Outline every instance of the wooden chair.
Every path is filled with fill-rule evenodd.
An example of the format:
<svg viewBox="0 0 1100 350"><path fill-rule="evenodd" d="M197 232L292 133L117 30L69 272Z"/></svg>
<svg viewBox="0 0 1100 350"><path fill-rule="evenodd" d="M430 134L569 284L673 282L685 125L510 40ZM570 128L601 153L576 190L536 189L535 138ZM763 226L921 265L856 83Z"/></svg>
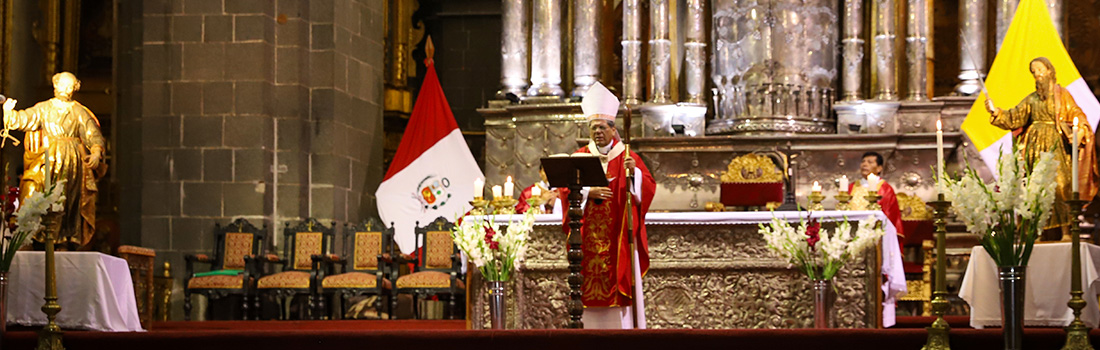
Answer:
<svg viewBox="0 0 1100 350"><path fill-rule="evenodd" d="M216 244L213 258L207 254L185 255L184 308L184 319L190 320L191 306L191 293L198 293L205 296L211 301L230 295L240 295L242 299L241 319L249 319L249 304L248 299L251 294L252 279L255 275L251 259L262 251L262 242L266 235L267 226L260 230L244 219L237 219L227 226L215 225ZM210 264L210 272L195 274L194 263ZM208 315L212 315L212 308L208 308Z"/></svg>
<svg viewBox="0 0 1100 350"><path fill-rule="evenodd" d="M414 272L400 277L395 281L395 294L407 293L412 295L415 318L420 316L418 301L419 297L444 294L449 295L448 304L450 311L449 318L454 319L457 313L456 302L456 295L465 295L465 283L460 272L461 266L461 258L453 241L452 230L454 226L443 217L439 217L432 222L423 227L419 227L419 221L415 232L418 249L413 259L403 258L397 259L398 263L407 262L415 264ZM391 309L396 309L396 297L391 302Z"/></svg>
<svg viewBox="0 0 1100 350"><path fill-rule="evenodd" d="M363 222L345 226L343 252L342 256L334 255L313 255L314 275L324 275L321 283L320 296L316 298L316 315L324 315L325 298L330 297L334 300L337 295L340 299L340 309L334 309L334 314L339 313L341 318L345 318L344 313L351 298L363 295L372 295L377 296L374 306L380 317L384 305L389 319L393 318L392 302L393 298L392 282L396 276L396 268L392 267L393 239L393 227L387 228L376 219L371 218ZM335 265L341 265L340 274L335 274Z"/></svg>
<svg viewBox="0 0 1100 350"><path fill-rule="evenodd" d="M320 276L313 269L312 256L317 255L326 255L331 253L331 248L334 237L333 229L335 222L328 228L311 217L292 227L289 221L284 229L283 259L278 258L275 254L266 254L260 260L260 266L264 265L277 264L282 266L282 271L261 277L257 280L256 287L257 292L256 305L257 310L261 308L260 302L263 296L273 296L280 305L279 319L289 319L287 308L288 298L300 296L308 296L308 304L304 310L306 314L304 318L312 318L317 315L310 315L314 309L316 293L315 289L319 286Z"/></svg>
<svg viewBox="0 0 1100 350"><path fill-rule="evenodd" d="M154 304L153 300L154 296L154 270L153 266L156 254L154 250L142 247L127 245L118 246L118 256L126 261L130 271L134 289L136 302L139 313L139 317L142 328L149 330L153 316Z"/></svg>

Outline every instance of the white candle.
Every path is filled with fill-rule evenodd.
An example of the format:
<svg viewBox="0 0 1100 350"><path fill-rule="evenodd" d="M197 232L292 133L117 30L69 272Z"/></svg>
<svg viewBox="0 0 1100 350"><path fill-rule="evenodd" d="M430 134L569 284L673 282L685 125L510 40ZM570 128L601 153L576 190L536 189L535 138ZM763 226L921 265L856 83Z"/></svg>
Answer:
<svg viewBox="0 0 1100 350"><path fill-rule="evenodd" d="M514 195L514 184L511 176L508 176L504 185L503 191L506 196L511 197Z"/></svg>
<svg viewBox="0 0 1100 350"><path fill-rule="evenodd" d="M532 187L531 193L531 197L535 198L540 197L542 193L541 188L537 185L536 185Z"/></svg>
<svg viewBox="0 0 1100 350"><path fill-rule="evenodd" d="M812 192L821 192L821 187L818 181L814 181L812 185Z"/></svg>
<svg viewBox="0 0 1100 350"><path fill-rule="evenodd" d="M867 176L867 182L865 188L870 189L874 189L878 183L879 181L879 177L875 174L872 173Z"/></svg>
<svg viewBox="0 0 1100 350"><path fill-rule="evenodd" d="M943 137L942 124L942 120L937 120L937 129L936 133L937 143L937 156L936 171L937 185L941 182L944 177L944 171L943 169L945 160L944 159ZM936 191L939 192L939 186L936 186L937 187Z"/></svg>
<svg viewBox="0 0 1100 350"><path fill-rule="evenodd" d="M1072 191L1076 193L1079 189L1078 162L1078 147L1079 143L1078 132L1078 117L1074 117L1072 130L1073 134L1073 142L1071 154L1072 154L1071 159L1072 169L1071 173L1072 181Z"/></svg>
<svg viewBox="0 0 1100 350"><path fill-rule="evenodd" d="M483 198L484 192L484 180L480 178L474 180L474 197L477 198Z"/></svg>
<svg viewBox="0 0 1100 350"><path fill-rule="evenodd" d="M502 196L502 189L500 185L496 185L492 187L493 198L495 199L503 197Z"/></svg>
<svg viewBox="0 0 1100 350"><path fill-rule="evenodd" d="M849 181L846 175L842 175L839 182L839 187L838 192L848 192L849 190Z"/></svg>

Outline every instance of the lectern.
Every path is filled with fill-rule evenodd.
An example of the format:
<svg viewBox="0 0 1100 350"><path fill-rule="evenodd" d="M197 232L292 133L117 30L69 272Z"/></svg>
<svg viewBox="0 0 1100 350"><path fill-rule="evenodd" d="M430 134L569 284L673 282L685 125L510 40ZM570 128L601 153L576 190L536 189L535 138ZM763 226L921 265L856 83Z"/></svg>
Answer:
<svg viewBox="0 0 1100 350"><path fill-rule="evenodd" d="M567 281L570 289L569 313L570 319L567 325L570 328L584 328L581 320L583 313L583 304L581 298L581 286L583 282L583 276L581 272L581 264L583 259L582 242L580 230L583 213L581 206L582 197L581 190L584 187L608 186L608 182L598 156L578 154L570 157L550 157L541 159L541 163L546 175L550 187L565 188L569 189L568 201L570 206L567 213L569 230L567 258L570 273Z"/></svg>

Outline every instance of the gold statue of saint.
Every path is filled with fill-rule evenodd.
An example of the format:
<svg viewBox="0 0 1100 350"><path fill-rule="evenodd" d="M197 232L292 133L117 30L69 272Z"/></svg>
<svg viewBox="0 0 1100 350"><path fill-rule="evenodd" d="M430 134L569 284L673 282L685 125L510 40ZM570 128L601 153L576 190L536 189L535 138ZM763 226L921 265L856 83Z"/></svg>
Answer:
<svg viewBox="0 0 1100 350"><path fill-rule="evenodd" d="M65 200L61 226L58 236L57 244L67 243L74 248L88 248L95 234L95 222L97 187L96 180L106 172L106 165L103 161L105 142L100 130L99 123L93 113L80 103L72 100L72 94L80 88L80 81L70 72L61 72L52 77L55 97L23 110L14 110L17 100L9 99L3 103L3 119L5 129L25 131L24 170L21 181L21 199L43 188L46 162L50 162L51 184L65 179L64 193Z"/></svg>
<svg viewBox="0 0 1100 350"><path fill-rule="evenodd" d="M991 124L999 128L1014 131L1014 147L1022 149L1023 161L1034 166L1041 152L1053 150L1058 165L1056 197L1053 214L1046 228L1065 227L1070 221L1069 209L1063 201L1072 196L1072 176L1079 176L1079 193L1082 200L1091 200L1097 192L1097 184L1100 177L1097 167L1093 133L1085 115L1075 102L1069 91L1058 85L1052 63L1046 57L1038 57L1031 61L1029 68L1035 80L1036 91L1028 95L1014 108L1005 111L996 107L987 98L985 107L991 115ZM1073 123L1076 116L1080 140L1079 159L1079 174L1073 174L1070 153L1072 145Z"/></svg>

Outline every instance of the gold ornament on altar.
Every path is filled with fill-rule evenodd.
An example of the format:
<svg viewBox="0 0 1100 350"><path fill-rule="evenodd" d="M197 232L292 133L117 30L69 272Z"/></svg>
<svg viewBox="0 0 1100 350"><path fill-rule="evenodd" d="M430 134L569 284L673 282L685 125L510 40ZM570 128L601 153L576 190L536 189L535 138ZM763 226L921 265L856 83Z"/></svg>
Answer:
<svg viewBox="0 0 1100 350"><path fill-rule="evenodd" d="M64 209L65 215L61 217L61 229L57 237L58 243L66 243L74 248L85 247L92 243L95 233L95 220L97 188L96 181L105 174L106 166L104 159L105 142L100 130L99 122L91 111L72 98L74 92L80 89L80 81L71 73L63 72L54 75L52 79L55 97L23 110L15 110L16 99L8 99L3 105L4 133L8 130L19 130L25 132L24 170L20 185L21 189L21 200L42 189L50 180L66 182L62 192L65 196ZM44 237L36 235L35 240L43 241Z"/></svg>
<svg viewBox="0 0 1100 350"><path fill-rule="evenodd" d="M919 197L909 195L905 193L897 193L897 199L903 220L910 221L929 221L933 219L933 213L923 201Z"/></svg>
<svg viewBox="0 0 1100 350"><path fill-rule="evenodd" d="M754 153L750 153L737 157L730 161L726 172L721 175L721 181L724 183L767 183L782 182L784 178L782 171L775 164L770 158Z"/></svg>

